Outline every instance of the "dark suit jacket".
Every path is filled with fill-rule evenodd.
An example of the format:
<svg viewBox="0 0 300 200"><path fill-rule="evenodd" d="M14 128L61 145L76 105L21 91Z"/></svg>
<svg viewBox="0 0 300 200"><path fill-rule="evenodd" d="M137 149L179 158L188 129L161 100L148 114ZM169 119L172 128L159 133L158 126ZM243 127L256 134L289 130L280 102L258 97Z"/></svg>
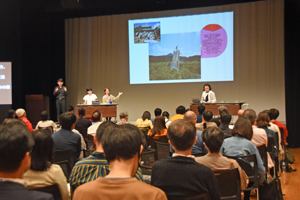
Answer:
<svg viewBox="0 0 300 200"><path fill-rule="evenodd" d="M224 133L225 138L231 137L231 130L233 129L231 129L226 125L221 124L219 127Z"/></svg>
<svg viewBox="0 0 300 200"><path fill-rule="evenodd" d="M0 179L0 200L54 200L53 196L50 194L42 192L31 190L26 189L23 185L14 182L8 181L1 181Z"/></svg>
<svg viewBox="0 0 300 200"><path fill-rule="evenodd" d="M216 179L211 169L203 165L198 163L192 158L180 156L178 157L173 157L156 161L153 166L152 170L151 179L151 184L161 189L165 192L168 197L183 197L194 196L199 195L203 193L208 193L211 200L220 200L220 196L218 184Z"/></svg>

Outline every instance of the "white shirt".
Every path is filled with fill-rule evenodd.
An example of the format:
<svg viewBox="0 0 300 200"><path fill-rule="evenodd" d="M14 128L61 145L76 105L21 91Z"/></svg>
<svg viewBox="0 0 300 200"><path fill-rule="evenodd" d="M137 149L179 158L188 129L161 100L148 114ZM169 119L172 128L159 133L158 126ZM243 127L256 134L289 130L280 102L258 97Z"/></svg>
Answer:
<svg viewBox="0 0 300 200"><path fill-rule="evenodd" d="M98 128L99 126L102 122L98 121L100 122L95 122L94 124L89 127L88 126L87 134L89 134L93 136L95 136Z"/></svg>
<svg viewBox="0 0 300 200"><path fill-rule="evenodd" d="M201 100L203 101L201 102L206 102L202 100L204 99L202 98L206 99L207 94L208 96L208 101L211 101L212 103L216 103L217 100L216 99L215 93L214 92L210 90L208 93L205 91L203 91Z"/></svg>
<svg viewBox="0 0 300 200"><path fill-rule="evenodd" d="M57 127L53 121L52 120L49 120L45 121L39 121L37 125L36 126L35 130L38 130L38 126L39 127L43 128L51 126L53 127L53 132L56 132Z"/></svg>
<svg viewBox="0 0 300 200"><path fill-rule="evenodd" d="M84 96L83 100L85 100L87 105L92 105L92 101L96 100L97 98L98 97L94 94L88 95L88 94Z"/></svg>

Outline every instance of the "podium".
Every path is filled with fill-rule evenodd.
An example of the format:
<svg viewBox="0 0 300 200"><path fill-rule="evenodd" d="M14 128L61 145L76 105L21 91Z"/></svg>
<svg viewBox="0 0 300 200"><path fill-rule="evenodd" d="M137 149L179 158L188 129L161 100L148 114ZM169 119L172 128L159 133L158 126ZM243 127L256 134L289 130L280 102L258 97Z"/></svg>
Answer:
<svg viewBox="0 0 300 200"><path fill-rule="evenodd" d="M94 111L98 110L100 111L102 115L100 116L105 117L117 117L117 105L119 104L111 104L93 105L86 105L78 104L76 107L76 115L77 119L79 117L78 113L78 109L82 107L85 108L86 112L85 118L92 118L92 115Z"/></svg>
<svg viewBox="0 0 300 200"><path fill-rule="evenodd" d="M205 106L205 110L208 110L212 112L214 116L215 115L218 115L218 107L221 106L225 106L228 110L229 114L233 115L237 115L238 110L241 109L242 104L246 103L244 102L229 102L227 103L201 103ZM199 114L198 110L198 106L201 104L192 104L190 105L190 109L196 113L197 116Z"/></svg>
<svg viewBox="0 0 300 200"><path fill-rule="evenodd" d="M26 95L26 109L27 117L32 124L32 125L36 125L40 120L40 116L42 111L47 111L49 114L49 98L48 96L40 95Z"/></svg>

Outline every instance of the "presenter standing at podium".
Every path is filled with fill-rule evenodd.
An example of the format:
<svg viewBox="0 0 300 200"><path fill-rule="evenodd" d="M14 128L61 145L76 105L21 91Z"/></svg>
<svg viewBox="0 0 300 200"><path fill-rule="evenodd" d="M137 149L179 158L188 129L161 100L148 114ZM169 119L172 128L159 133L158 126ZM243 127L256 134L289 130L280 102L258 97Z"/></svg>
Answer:
<svg viewBox="0 0 300 200"><path fill-rule="evenodd" d="M82 104L87 105L92 105L92 102L96 100L97 98L97 96L96 95L92 93L92 89L90 88L88 88L86 89L87 95L84 96L84 99L83 97L84 103Z"/></svg>
<svg viewBox="0 0 300 200"><path fill-rule="evenodd" d="M57 122L59 119L60 114L66 112L66 96L68 95L67 90L68 89L64 86L63 85L63 79L59 78L57 81L58 86L54 88L54 90L53 95L56 96L56 100L57 118Z"/></svg>
<svg viewBox="0 0 300 200"><path fill-rule="evenodd" d="M210 89L212 89L210 85L211 84L204 84L203 89L202 98L202 102L205 103L216 103L216 98L215 93Z"/></svg>
<svg viewBox="0 0 300 200"><path fill-rule="evenodd" d="M120 92L119 93L117 97L116 95L116 97L110 94L110 90L109 88L105 88L104 91L104 96L102 98L102 102L108 104L110 103L111 105L113 101L115 101L119 100L120 96L124 93ZM109 121L111 120L111 117L106 117L106 120Z"/></svg>

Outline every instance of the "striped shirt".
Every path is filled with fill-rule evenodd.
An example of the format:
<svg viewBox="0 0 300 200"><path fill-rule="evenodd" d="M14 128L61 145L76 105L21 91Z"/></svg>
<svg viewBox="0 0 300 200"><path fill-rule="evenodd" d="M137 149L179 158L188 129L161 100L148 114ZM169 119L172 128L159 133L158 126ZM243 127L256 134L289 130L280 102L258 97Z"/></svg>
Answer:
<svg viewBox="0 0 300 200"><path fill-rule="evenodd" d="M110 170L109 164L104 155L104 153L94 151L90 156L79 161L76 164L73 168L69 179L70 185L70 186L74 186L77 187L80 185L84 184L84 183L92 181L99 177L104 177L109 174ZM138 169L135 175L135 178L140 181L143 181L143 177L140 169Z"/></svg>

